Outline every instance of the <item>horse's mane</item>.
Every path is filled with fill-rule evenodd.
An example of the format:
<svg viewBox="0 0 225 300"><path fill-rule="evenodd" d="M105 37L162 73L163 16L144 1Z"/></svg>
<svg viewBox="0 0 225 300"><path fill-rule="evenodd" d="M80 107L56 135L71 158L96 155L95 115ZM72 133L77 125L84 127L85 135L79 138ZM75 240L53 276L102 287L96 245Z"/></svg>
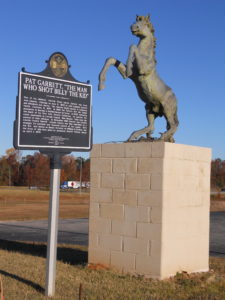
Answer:
<svg viewBox="0 0 225 300"><path fill-rule="evenodd" d="M138 16L137 14L136 19L136 21L144 21L150 30L151 34L152 32L153 40L153 49L154 59L156 63L155 55L156 41L155 33L154 35L155 31L154 28L151 22L150 21L150 16L149 14L146 16Z"/></svg>

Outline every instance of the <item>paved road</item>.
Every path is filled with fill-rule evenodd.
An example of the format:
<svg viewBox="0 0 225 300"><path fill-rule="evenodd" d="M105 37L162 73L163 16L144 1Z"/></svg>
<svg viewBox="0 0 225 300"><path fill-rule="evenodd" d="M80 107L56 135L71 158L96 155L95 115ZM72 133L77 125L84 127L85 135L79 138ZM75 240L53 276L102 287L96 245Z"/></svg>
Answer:
<svg viewBox="0 0 225 300"><path fill-rule="evenodd" d="M218 256L225 257L225 212L211 212L210 217L210 254L214 256Z"/></svg>
<svg viewBox="0 0 225 300"><path fill-rule="evenodd" d="M48 220L36 220L34 221L14 221L0 222L0 239L3 239L13 241L26 241L43 242L47 242L47 234ZM59 219L58 243L86 245L88 244L88 219Z"/></svg>
<svg viewBox="0 0 225 300"><path fill-rule="evenodd" d="M43 220L41 221L16 221L0 222L0 239L4 239L14 241L28 241L47 242L47 220ZM59 221L59 225L58 242L60 243L71 244L88 245L88 219L64 219ZM212 212L210 216L210 254L216 256L220 256L225 257L225 212Z"/></svg>

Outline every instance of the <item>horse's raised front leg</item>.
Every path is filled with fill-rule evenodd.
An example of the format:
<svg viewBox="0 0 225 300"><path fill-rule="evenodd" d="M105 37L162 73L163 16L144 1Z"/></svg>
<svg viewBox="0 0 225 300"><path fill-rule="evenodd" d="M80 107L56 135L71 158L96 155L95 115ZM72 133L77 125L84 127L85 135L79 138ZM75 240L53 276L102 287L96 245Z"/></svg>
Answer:
<svg viewBox="0 0 225 300"><path fill-rule="evenodd" d="M127 78L126 73L126 66L124 64L112 57L111 57L107 59L99 75L99 81L98 90L101 90L105 88L105 87L104 83L106 79L106 73L109 67L113 65L114 66L115 66L123 77L123 78Z"/></svg>

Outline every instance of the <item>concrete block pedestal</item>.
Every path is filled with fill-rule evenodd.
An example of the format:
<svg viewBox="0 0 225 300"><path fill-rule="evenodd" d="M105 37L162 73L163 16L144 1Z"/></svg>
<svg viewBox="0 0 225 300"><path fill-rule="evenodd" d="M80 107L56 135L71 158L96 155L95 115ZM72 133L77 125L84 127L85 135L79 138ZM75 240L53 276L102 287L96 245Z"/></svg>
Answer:
<svg viewBox="0 0 225 300"><path fill-rule="evenodd" d="M89 234L89 264L100 264L125 273L145 275L149 277L161 279L172 276L179 272L199 272L208 270L209 248L209 217L210 195L210 174L211 150L207 148L161 142L141 142L137 143L107 144L95 144L91 153L91 184Z"/></svg>

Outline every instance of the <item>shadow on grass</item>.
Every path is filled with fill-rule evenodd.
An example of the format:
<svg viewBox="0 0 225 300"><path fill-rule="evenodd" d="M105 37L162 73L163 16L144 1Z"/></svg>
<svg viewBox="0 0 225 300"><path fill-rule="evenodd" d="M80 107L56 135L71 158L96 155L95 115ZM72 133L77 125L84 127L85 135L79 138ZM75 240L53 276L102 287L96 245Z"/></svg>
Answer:
<svg viewBox="0 0 225 300"><path fill-rule="evenodd" d="M31 281L23 278L14 274L12 274L2 270L0 270L0 274L11 278L21 282L25 284L30 286L39 292L44 293L45 290L38 284L34 283Z"/></svg>
<svg viewBox="0 0 225 300"><path fill-rule="evenodd" d="M0 239L0 249L5 250L17 252L24 254L27 254L41 257L46 258L47 248L46 244L29 243L10 241ZM75 248L63 247L57 247L57 260L73 265L84 264L88 263L87 262L87 251Z"/></svg>

